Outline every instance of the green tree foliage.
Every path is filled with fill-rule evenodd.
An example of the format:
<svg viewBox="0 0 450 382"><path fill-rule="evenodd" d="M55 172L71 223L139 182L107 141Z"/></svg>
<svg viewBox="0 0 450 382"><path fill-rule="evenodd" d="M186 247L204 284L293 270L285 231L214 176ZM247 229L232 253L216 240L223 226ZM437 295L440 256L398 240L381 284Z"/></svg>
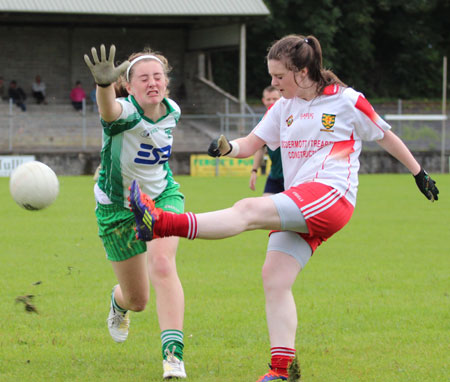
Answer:
<svg viewBox="0 0 450 382"><path fill-rule="evenodd" d="M264 0L271 12L270 16L248 24L247 33L247 93L249 97L260 98L262 89L270 83L265 57L271 44L278 39L288 34L313 34L321 41L325 67L334 71L342 81L371 97L404 98L438 98L442 93L442 57L450 54L450 40L448 25L450 18L450 0L356 0ZM217 78L231 79L231 75L224 73L216 66ZM236 66L229 65L227 69L236 71ZM228 86L225 80L221 86Z"/></svg>

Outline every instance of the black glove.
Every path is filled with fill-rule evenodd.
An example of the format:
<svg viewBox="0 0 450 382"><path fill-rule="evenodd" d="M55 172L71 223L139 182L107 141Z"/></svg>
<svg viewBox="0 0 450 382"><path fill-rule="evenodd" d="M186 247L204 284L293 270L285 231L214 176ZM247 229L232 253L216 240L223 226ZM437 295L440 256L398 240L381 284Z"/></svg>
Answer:
<svg viewBox="0 0 450 382"><path fill-rule="evenodd" d="M435 186L436 182L430 177L426 171L421 168L420 172L416 175L414 177L417 185L419 189L427 198L433 202L435 201L433 200L438 200L438 196L439 192L438 188Z"/></svg>
<svg viewBox="0 0 450 382"><path fill-rule="evenodd" d="M218 157L223 156L229 154L232 150L232 145L223 134L218 139L214 139L210 144L209 148L208 149L208 155L214 157Z"/></svg>

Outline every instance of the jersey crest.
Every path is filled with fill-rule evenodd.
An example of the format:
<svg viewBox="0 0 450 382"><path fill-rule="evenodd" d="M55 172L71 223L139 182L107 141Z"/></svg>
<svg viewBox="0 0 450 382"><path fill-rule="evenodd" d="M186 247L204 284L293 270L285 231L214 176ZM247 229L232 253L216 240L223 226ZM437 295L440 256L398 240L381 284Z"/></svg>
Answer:
<svg viewBox="0 0 450 382"><path fill-rule="evenodd" d="M333 130L331 130L333 127L335 123L335 121L336 115L324 113L322 115L322 124L325 129L321 129L321 131L326 131L333 132Z"/></svg>
<svg viewBox="0 0 450 382"><path fill-rule="evenodd" d="M293 123L293 115L291 114L286 121L286 123L288 127L292 125L291 124Z"/></svg>

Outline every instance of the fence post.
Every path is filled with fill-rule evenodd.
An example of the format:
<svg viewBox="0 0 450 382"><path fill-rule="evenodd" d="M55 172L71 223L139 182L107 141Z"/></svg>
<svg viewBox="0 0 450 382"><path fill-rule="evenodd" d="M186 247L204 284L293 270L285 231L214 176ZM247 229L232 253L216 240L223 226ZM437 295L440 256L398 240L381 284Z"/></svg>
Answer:
<svg viewBox="0 0 450 382"><path fill-rule="evenodd" d="M224 118L224 114L220 113L217 113L218 116L219 114L220 122L220 135L224 135L227 136L227 135L224 131L224 124L225 126ZM215 175L216 177L219 176L219 158L216 158L215 167ZM227 101L226 103L226 115L227 113Z"/></svg>
<svg viewBox="0 0 450 382"><path fill-rule="evenodd" d="M230 126L229 119L229 101L226 97L225 99L225 134L229 139L229 124Z"/></svg>
<svg viewBox="0 0 450 382"><path fill-rule="evenodd" d="M82 147L85 151L86 147L86 134L87 136L86 127L86 99L83 99L82 102Z"/></svg>
<svg viewBox="0 0 450 382"><path fill-rule="evenodd" d="M9 151L12 151L13 147L13 99L11 98L9 98L9 110L8 114L9 132Z"/></svg>
<svg viewBox="0 0 450 382"><path fill-rule="evenodd" d="M442 108L442 112L443 116L446 116L447 88L447 56L444 56L443 61L443 85ZM446 121L444 118L442 121L442 126L441 149L441 173L445 173L445 163L446 141Z"/></svg>

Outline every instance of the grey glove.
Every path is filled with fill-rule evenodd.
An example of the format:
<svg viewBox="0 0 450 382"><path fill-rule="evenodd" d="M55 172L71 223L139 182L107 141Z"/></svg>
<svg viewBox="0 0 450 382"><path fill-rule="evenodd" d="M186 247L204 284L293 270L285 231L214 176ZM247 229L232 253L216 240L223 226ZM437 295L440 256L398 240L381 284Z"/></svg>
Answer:
<svg viewBox="0 0 450 382"><path fill-rule="evenodd" d="M101 60L99 60L95 47L91 47L92 58L93 56L94 65L87 54L84 55L84 59L86 64L89 68L92 74L97 85L102 87L106 87L117 80L122 73L126 71L131 62L125 61L117 67L114 66L114 61L116 49L114 45L111 44L108 61L106 58L106 50L103 44L100 47Z"/></svg>

